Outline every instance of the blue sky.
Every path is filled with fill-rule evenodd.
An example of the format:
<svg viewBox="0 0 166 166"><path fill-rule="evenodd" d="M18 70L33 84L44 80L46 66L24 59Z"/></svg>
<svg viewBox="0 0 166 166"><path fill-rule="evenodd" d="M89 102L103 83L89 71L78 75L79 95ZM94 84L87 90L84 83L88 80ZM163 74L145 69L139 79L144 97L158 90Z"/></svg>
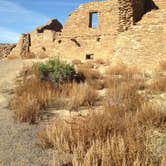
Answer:
<svg viewBox="0 0 166 166"><path fill-rule="evenodd" d="M13 43L17 42L21 33L30 32L37 27L41 25L44 25L49 19L56 18L63 24L64 24L69 14L81 4L84 3L89 2L94 0L0 0L0 43Z"/></svg>

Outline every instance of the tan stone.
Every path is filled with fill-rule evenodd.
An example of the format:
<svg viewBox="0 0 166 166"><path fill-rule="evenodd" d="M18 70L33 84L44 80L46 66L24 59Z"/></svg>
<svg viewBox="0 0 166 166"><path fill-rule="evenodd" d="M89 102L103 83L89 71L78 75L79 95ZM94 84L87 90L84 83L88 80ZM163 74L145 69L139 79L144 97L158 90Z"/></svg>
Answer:
<svg viewBox="0 0 166 166"><path fill-rule="evenodd" d="M16 47L16 44L0 44L0 58L3 58L8 56L14 47Z"/></svg>
<svg viewBox="0 0 166 166"><path fill-rule="evenodd" d="M56 56L67 59L85 59L87 54L95 58L101 58L110 59L116 55L117 55L117 50L115 50L116 46L115 45L117 40L126 30L131 29L132 25L134 25L141 20L145 13L161 6L165 6L165 0L155 0L154 2L151 0L107 0L103 1L97 2L92 2L80 5L77 9L70 14L63 28L58 20L53 20L49 21L46 25L38 28L25 36L22 36L16 47L11 54L17 54L18 56L25 57L30 53L35 54L35 57L46 56ZM91 27L92 17L91 17L93 13L97 13L98 17L98 26L95 28ZM133 47L131 41L135 40L134 39L134 35L129 41L125 41L129 46ZM135 47L140 48L140 43L134 41ZM151 22L157 22L158 19L151 18ZM147 16L150 14L146 14ZM131 32L135 33L134 31Z"/></svg>

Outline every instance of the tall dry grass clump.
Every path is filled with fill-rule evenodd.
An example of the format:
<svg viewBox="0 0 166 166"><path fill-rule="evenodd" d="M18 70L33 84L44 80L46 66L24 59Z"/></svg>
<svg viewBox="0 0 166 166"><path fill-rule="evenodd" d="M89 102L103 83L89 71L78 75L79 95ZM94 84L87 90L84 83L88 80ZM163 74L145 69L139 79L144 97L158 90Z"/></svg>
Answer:
<svg viewBox="0 0 166 166"><path fill-rule="evenodd" d="M140 89L144 89L145 87L145 82L146 78L145 78L143 73L139 72L139 70L135 67L128 67L127 65L123 64L118 64L114 66L113 66L106 70L104 80L104 87L107 88L111 88L111 89L120 84L126 83L130 84L129 83L134 85L140 88Z"/></svg>
<svg viewBox="0 0 166 166"><path fill-rule="evenodd" d="M57 91L48 83L44 82L41 82L38 78L34 77L31 77L31 78L22 82L18 84L15 94L10 104L12 108L16 118L20 120L20 121L34 123L41 118L41 117L43 110L45 110L51 101L55 99L57 95Z"/></svg>
<svg viewBox="0 0 166 166"><path fill-rule="evenodd" d="M64 101L63 103L62 100L58 100L60 96L61 86L62 88L63 84L72 82L74 78L75 72L74 66L66 63L66 62L61 61L58 59L51 59L43 63L37 63L32 66L28 68L23 70L20 74L20 79L16 81L18 84L16 88L14 97L10 103L11 107L12 108L16 118L20 120L21 121L27 122L34 123L39 119L42 117L43 110L46 110L49 104L52 103L56 104L57 107L60 107L64 105Z"/></svg>
<svg viewBox="0 0 166 166"><path fill-rule="evenodd" d="M98 99L98 95L97 93L93 88L86 84L80 83L82 84L73 83L70 85L72 86L68 85L66 85L70 87L71 88L69 89L63 88L62 93L64 93L68 92L68 97L70 98L69 100L68 109L71 110L75 110L79 111L78 110L81 106L85 106L90 107L94 106L96 102Z"/></svg>
<svg viewBox="0 0 166 166"><path fill-rule="evenodd" d="M56 147L59 151L68 152L73 154L73 158L72 162L73 166L117 166L121 165L128 166L137 166L141 165L148 166L162 166L162 157L155 155L151 149L150 140L150 136L149 134L152 129L159 130L166 128L166 114L162 112L149 103L140 95L138 91L138 87L127 83L122 86L122 84L111 91L109 89L105 101L105 110L98 112L91 112L86 116L79 116L73 117L69 120L58 118L57 117L56 121L47 128L47 135L52 145Z"/></svg>
<svg viewBox="0 0 166 166"><path fill-rule="evenodd" d="M118 85L113 86L112 88L107 90L106 97L107 95L106 102L106 107L116 107L120 110L125 111L137 111L145 101L145 98L138 92L139 88L135 83L133 86L133 84L129 82L125 82Z"/></svg>
<svg viewBox="0 0 166 166"><path fill-rule="evenodd" d="M95 69L91 69L83 67L80 67L76 70L78 70L78 73L84 77L86 82L87 82L87 84L94 88L94 89L99 90L103 89L104 87L102 79L102 76L99 71Z"/></svg>
<svg viewBox="0 0 166 166"><path fill-rule="evenodd" d="M154 80L153 81L148 87L151 92L156 92L154 93L158 92L160 93L164 92L162 93L166 92L166 77L159 77Z"/></svg>
<svg viewBox="0 0 166 166"><path fill-rule="evenodd" d="M165 125L164 118L165 120L166 116L164 116L158 111L153 111L153 109L148 109L149 112L145 111L133 114L134 113L127 113L119 111L114 108L111 108L105 112L101 113L91 113L85 117L80 117L74 118L70 121L66 121L62 119L56 120L54 124L48 130L48 134L50 141L59 151L68 152L73 153L73 166L79 166L77 165L86 166L96 165L113 166L120 166L118 165L131 166L135 165L137 166L141 164L146 166L151 165L156 166L161 165L161 160L162 160L160 156L155 156L150 149L149 141L150 143L148 132L152 127L158 128ZM145 119L142 119L144 114L146 114ZM156 114L155 118L150 115ZM148 125L152 124L153 126Z"/></svg>

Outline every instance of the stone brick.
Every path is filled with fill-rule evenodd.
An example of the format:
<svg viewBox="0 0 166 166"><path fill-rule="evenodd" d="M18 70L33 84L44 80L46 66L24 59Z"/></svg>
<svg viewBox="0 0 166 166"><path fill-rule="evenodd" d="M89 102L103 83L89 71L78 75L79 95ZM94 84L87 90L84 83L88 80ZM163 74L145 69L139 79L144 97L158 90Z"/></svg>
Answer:
<svg viewBox="0 0 166 166"><path fill-rule="evenodd" d="M0 44L0 58L3 58L8 56L14 47L16 47L16 44Z"/></svg>
<svg viewBox="0 0 166 166"><path fill-rule="evenodd" d="M77 9L70 14L64 26L57 20L51 20L45 25L36 29L29 34L29 38L28 36L21 37L20 41L18 42L17 47L13 50L11 54L18 54L18 56L25 57L30 53L32 53L39 57L44 54L50 56L58 56L62 58L77 59L85 59L86 54L94 54L94 58L101 58L101 57L109 59L113 55L115 50L113 46L118 34L127 30L133 25L137 23L142 17L145 13L153 9L157 9L157 7L152 0L106 0L104 1L97 1L84 4L80 5ZM91 17L93 13L96 13L98 18L98 24L96 28L91 27L91 22L93 21Z"/></svg>

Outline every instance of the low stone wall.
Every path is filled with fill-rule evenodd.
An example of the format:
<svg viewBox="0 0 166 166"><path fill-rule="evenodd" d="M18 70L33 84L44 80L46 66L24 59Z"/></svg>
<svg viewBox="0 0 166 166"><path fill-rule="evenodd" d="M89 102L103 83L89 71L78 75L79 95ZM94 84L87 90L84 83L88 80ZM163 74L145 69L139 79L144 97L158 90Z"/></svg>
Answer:
<svg viewBox="0 0 166 166"><path fill-rule="evenodd" d="M8 56L14 47L16 47L16 44L0 44L0 58L3 58Z"/></svg>

